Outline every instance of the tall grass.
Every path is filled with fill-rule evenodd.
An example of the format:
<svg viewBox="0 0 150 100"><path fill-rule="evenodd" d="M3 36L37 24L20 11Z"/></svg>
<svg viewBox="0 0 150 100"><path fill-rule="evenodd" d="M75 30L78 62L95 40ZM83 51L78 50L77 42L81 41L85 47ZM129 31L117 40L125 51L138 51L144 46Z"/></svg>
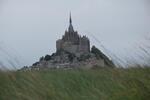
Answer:
<svg viewBox="0 0 150 100"><path fill-rule="evenodd" d="M126 69L120 68L116 68L112 69L102 68L103 69L93 70L52 70L42 71L14 72L0 72L0 100L149 100L150 96L150 68L130 68Z"/></svg>

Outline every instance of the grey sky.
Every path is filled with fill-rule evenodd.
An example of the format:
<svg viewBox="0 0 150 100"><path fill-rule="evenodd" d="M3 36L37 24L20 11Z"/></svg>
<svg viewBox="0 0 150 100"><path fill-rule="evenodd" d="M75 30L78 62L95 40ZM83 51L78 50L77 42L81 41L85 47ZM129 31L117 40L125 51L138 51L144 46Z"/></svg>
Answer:
<svg viewBox="0 0 150 100"><path fill-rule="evenodd" d="M134 49L139 45L143 45L143 41L147 44L149 43L144 41L144 37L150 34L150 0L0 0L0 39L1 43L6 44L8 48L10 47L16 49L13 51L18 53L14 54L20 59L18 60L25 59L22 61L22 65L30 65L39 59L39 57L55 52L55 41L63 35L68 26L68 22L69 12L72 11L72 16L74 28L81 34L84 35L84 34L88 36L93 44L97 45L97 47L101 48L100 44L95 41L91 34L101 41L101 42L109 51L122 59L128 58L135 57L135 55L140 53L138 49ZM8 52L11 51L12 50L7 50Z"/></svg>

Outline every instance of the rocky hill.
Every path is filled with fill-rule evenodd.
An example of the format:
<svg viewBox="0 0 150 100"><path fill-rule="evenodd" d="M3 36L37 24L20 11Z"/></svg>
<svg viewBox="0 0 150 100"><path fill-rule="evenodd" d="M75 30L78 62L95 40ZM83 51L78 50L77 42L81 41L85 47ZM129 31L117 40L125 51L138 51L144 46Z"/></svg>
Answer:
<svg viewBox="0 0 150 100"><path fill-rule="evenodd" d="M69 26L68 30L66 30L64 36L63 34L62 39L57 40L56 43L56 52L51 55L46 55L45 57L41 57L39 61L35 63L31 66L30 65L29 69L37 69L35 70L44 69L48 69L65 68L85 68L102 67L107 67L105 66L113 67L115 66L111 60L103 53L97 48L94 45L90 50L90 41L88 37L87 36L83 36L79 35L77 31L74 31L74 28L73 28L71 16L70 15ZM27 67L22 68L25 69L27 69Z"/></svg>

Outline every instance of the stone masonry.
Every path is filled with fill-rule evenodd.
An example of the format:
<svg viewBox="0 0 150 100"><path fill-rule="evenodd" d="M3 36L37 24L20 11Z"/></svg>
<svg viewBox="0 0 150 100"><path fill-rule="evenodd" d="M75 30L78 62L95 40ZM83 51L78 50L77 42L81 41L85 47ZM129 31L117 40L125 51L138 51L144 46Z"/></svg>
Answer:
<svg viewBox="0 0 150 100"><path fill-rule="evenodd" d="M99 67L103 67L107 66L111 67L114 66L113 62L104 54L97 48L94 46L93 45L90 51L90 40L85 36L80 36L76 30L75 32L72 23L71 15L70 14L69 27L65 32L65 33L62 37L62 38L56 41L56 52L51 55L46 55L45 57L41 57L39 61L35 63L31 66L29 68L25 67L25 70L30 70L35 69L33 70L46 69L50 69L67 68L71 69L74 68L88 68Z"/></svg>
<svg viewBox="0 0 150 100"><path fill-rule="evenodd" d="M85 36L80 36L77 31L74 31L72 24L72 20L70 15L70 23L69 27L67 31L65 31L65 35L63 35L62 39L57 40L56 43L56 51L60 51L62 50L67 51L71 53L78 54L89 53L90 51L90 43L89 39Z"/></svg>

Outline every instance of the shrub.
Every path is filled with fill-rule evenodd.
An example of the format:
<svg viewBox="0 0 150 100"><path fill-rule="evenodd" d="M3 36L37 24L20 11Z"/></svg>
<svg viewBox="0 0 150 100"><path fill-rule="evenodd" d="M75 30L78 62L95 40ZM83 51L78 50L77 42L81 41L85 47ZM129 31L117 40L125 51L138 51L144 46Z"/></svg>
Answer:
<svg viewBox="0 0 150 100"><path fill-rule="evenodd" d="M46 55L44 59L46 61L47 61L51 60L51 56L50 55Z"/></svg>

